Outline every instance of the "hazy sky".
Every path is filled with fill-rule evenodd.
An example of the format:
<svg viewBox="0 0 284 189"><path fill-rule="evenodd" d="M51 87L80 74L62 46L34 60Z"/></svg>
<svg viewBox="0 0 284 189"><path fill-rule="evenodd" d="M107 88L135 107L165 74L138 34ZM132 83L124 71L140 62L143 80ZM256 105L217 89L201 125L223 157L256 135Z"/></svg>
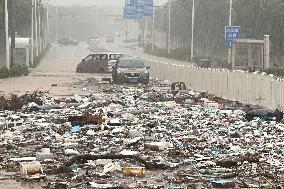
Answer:
<svg viewBox="0 0 284 189"><path fill-rule="evenodd" d="M120 7L124 6L125 0L50 0L50 3L54 5L64 6L81 5L95 5L99 7L110 6L116 6ZM166 0L154 0L154 4L156 5L160 5L168 1Z"/></svg>

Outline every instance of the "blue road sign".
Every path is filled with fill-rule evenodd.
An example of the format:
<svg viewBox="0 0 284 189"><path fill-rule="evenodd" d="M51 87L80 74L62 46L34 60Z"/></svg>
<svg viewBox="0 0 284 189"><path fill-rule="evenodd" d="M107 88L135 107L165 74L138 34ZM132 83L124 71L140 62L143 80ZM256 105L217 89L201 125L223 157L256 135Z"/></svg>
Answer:
<svg viewBox="0 0 284 189"><path fill-rule="evenodd" d="M125 6L123 12L123 18L126 19L136 19L136 8L131 6Z"/></svg>
<svg viewBox="0 0 284 189"><path fill-rule="evenodd" d="M135 7L136 3L136 0L125 0L125 6L130 6Z"/></svg>
<svg viewBox="0 0 284 189"><path fill-rule="evenodd" d="M226 48L231 48L233 47L233 43L234 39L240 39L241 37L241 27L239 26L226 26L225 29L225 34Z"/></svg>
<svg viewBox="0 0 284 189"><path fill-rule="evenodd" d="M144 16L153 16L153 0L144 0Z"/></svg>
<svg viewBox="0 0 284 189"><path fill-rule="evenodd" d="M125 0L124 14L123 14L124 19L142 19L144 15L145 16L152 16L153 14L153 0Z"/></svg>
<svg viewBox="0 0 284 189"><path fill-rule="evenodd" d="M137 18L135 19L142 19L144 15L144 8L145 8L144 4L144 0L136 0L136 16Z"/></svg>

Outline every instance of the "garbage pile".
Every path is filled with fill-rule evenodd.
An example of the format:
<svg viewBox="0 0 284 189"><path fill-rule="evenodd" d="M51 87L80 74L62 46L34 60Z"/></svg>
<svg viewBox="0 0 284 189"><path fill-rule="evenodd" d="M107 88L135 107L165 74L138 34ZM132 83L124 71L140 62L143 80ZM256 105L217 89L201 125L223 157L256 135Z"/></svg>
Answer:
<svg viewBox="0 0 284 189"><path fill-rule="evenodd" d="M99 188L103 189L114 188L169 188L173 189L190 188L281 188L283 179L284 142L283 137L284 125L273 118L266 120L257 117L248 122L245 118L246 114L239 104L223 100L212 102L212 98L218 99L207 94L189 90L184 87L180 90L173 92L169 84L161 81L150 87L134 86L119 86L108 84L107 90L102 89L87 96L80 96L75 94L73 98L53 98L42 95L40 103L28 101L19 112L6 110L0 112L0 168L5 171L15 172L13 179L31 181L44 179L44 188Z"/></svg>
<svg viewBox="0 0 284 189"><path fill-rule="evenodd" d="M31 94L27 93L23 95L10 94L7 98L5 95L0 96L0 111L9 110L14 111L21 110L22 107L27 104L32 102L38 104L38 105L42 105L43 104L43 100L41 97L47 92L38 91L36 91Z"/></svg>

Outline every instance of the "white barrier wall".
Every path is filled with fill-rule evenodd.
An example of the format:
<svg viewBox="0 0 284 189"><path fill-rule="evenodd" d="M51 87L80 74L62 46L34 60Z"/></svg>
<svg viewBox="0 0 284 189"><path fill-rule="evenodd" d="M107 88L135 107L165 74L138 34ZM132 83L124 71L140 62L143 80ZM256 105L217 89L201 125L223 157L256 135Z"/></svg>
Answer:
<svg viewBox="0 0 284 189"><path fill-rule="evenodd" d="M251 73L243 71L231 71L215 69L200 68L183 65L172 64L155 62L156 61L145 60L146 64L151 67L150 71L152 78L156 78L164 80L179 81L183 81L188 88L199 91L207 91L208 93L228 99L244 103L262 106L272 108L279 108L283 109L284 105L283 93L284 89L284 81L276 78L271 75L268 75L264 73Z"/></svg>

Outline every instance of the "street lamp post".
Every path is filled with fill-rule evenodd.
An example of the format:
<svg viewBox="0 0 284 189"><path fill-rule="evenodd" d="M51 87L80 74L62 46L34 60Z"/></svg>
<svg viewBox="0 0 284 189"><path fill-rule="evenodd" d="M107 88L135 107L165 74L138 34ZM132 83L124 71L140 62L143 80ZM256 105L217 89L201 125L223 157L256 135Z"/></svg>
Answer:
<svg viewBox="0 0 284 189"><path fill-rule="evenodd" d="M229 26L233 25L232 24L232 7L233 3L232 0L230 0L229 16ZM228 62L229 66L231 63L232 49L230 48L228 48Z"/></svg>
<svg viewBox="0 0 284 189"><path fill-rule="evenodd" d="M38 20L39 18L38 25L39 28L38 31L39 39L38 37L39 47L39 53L43 52L42 51L42 20L39 7L38 8Z"/></svg>
<svg viewBox="0 0 284 189"><path fill-rule="evenodd" d="M9 49L10 51L9 46L9 32L8 34L9 30L8 23L9 25L8 20L8 5L7 0L5 0L5 37L6 41L5 39L6 57L6 68L9 69L10 67L10 56Z"/></svg>
<svg viewBox="0 0 284 189"><path fill-rule="evenodd" d="M169 53L170 53L171 39L171 0L168 0L168 23L169 21L168 26L168 50L167 48L168 52Z"/></svg>
<svg viewBox="0 0 284 189"><path fill-rule="evenodd" d="M32 0L32 8L31 23L31 64L33 67L34 61L34 0Z"/></svg>
<svg viewBox="0 0 284 189"><path fill-rule="evenodd" d="M194 46L194 30L195 22L194 24L195 20L195 0L193 0L192 7L192 25L191 40L191 63L193 60Z"/></svg>
<svg viewBox="0 0 284 189"><path fill-rule="evenodd" d="M46 0L46 24L45 39L45 44L44 48L46 48L47 45L49 40L49 13L48 0Z"/></svg>
<svg viewBox="0 0 284 189"><path fill-rule="evenodd" d="M55 40L58 41L58 10L56 5L55 10L56 14L55 12L56 15L55 20Z"/></svg>
<svg viewBox="0 0 284 189"><path fill-rule="evenodd" d="M35 23L35 46L36 54L37 58L39 54L38 45L38 20L37 15L38 17L37 6L37 0L35 0L34 9Z"/></svg>
<svg viewBox="0 0 284 189"><path fill-rule="evenodd" d="M153 6L153 10L152 23L152 34L151 38L152 44L152 51L154 51L154 36L155 22L155 9Z"/></svg>
<svg viewBox="0 0 284 189"><path fill-rule="evenodd" d="M128 40L128 20L125 20L125 42L129 41Z"/></svg>
<svg viewBox="0 0 284 189"><path fill-rule="evenodd" d="M148 21L146 16L144 19L145 23L145 30L143 38L144 36L144 47L147 48L147 41L149 41L145 39L147 39L148 25Z"/></svg>
<svg viewBox="0 0 284 189"><path fill-rule="evenodd" d="M15 4L15 1L13 0L9 0L9 11L8 9L9 15L10 35L11 40L10 47L10 61L11 67L14 63L14 59L15 45L16 32L15 31L15 15L14 17L15 12L14 8Z"/></svg>

